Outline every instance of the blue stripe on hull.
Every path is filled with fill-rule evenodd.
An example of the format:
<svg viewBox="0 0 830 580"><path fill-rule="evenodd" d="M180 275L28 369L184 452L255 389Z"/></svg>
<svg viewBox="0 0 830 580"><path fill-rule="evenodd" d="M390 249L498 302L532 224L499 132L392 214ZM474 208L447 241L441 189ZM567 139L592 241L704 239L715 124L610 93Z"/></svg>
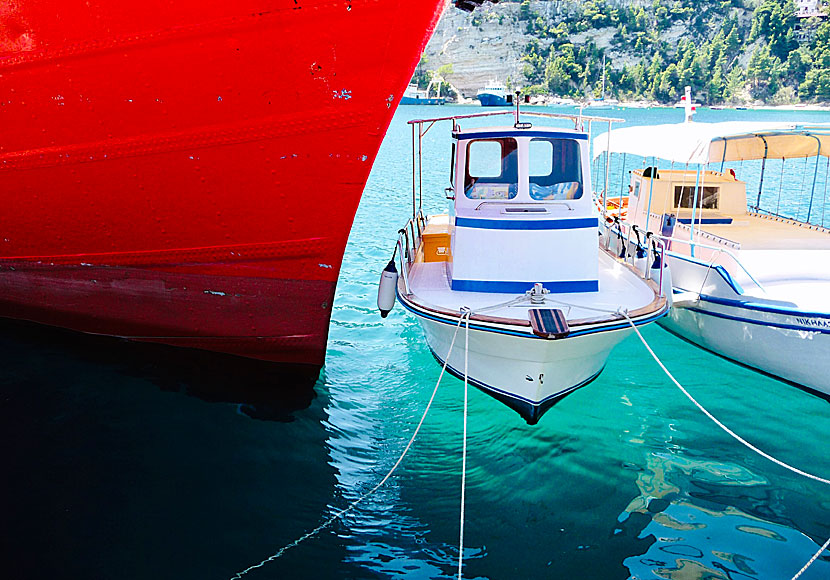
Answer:
<svg viewBox="0 0 830 580"><path fill-rule="evenodd" d="M759 304L746 299L740 300L724 298L706 295L701 295L700 299L707 302L754 311L795 316L830 319L830 313L803 311L792 308L770 305Z"/></svg>
<svg viewBox="0 0 830 580"><path fill-rule="evenodd" d="M657 322L668 332L691 345L717 356L722 359L742 367L795 387L808 393L817 396L830 402L830 394L826 393L779 376L735 359L713 350L710 348L694 341L687 336L678 332L678 330L670 327L663 321Z"/></svg>
<svg viewBox="0 0 830 580"><path fill-rule="evenodd" d="M733 222L732 218L695 218L695 224L714 225L727 225ZM677 221L684 224L688 225L692 223L692 218L678 218Z"/></svg>
<svg viewBox="0 0 830 580"><path fill-rule="evenodd" d="M450 286L453 291L463 291L493 293L523 294L533 288L535 282L509 281L488 281L453 279ZM572 293L599 292L599 284L597 280L588 280L586 281L566 281L542 282L543 286L552 293L557 294Z"/></svg>
<svg viewBox="0 0 830 580"><path fill-rule="evenodd" d="M830 334L830 329L800 325L796 325L766 321L761 321L724 313L716 312L695 307L686 306L685 309L701 314L723 319L760 326L808 332L815 332L825 334ZM793 313L789 316L795 316Z"/></svg>
<svg viewBox="0 0 830 580"><path fill-rule="evenodd" d="M598 228L598 218L566 218L550 220L535 220L531 219L521 220L493 219L455 217L455 226L477 229L518 230L560 230Z"/></svg>

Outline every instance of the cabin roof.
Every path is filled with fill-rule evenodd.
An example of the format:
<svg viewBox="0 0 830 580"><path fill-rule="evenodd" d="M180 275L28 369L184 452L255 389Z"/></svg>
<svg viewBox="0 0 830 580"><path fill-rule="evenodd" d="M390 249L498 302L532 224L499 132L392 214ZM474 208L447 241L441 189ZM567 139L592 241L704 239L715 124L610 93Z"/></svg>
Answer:
<svg viewBox="0 0 830 580"><path fill-rule="evenodd" d="M501 126L497 127L483 127L464 129L453 133L453 137L459 140L504 137L538 137L540 136L587 140L589 136L585 133L571 129L543 126L536 126L526 129L520 129L510 126Z"/></svg>
<svg viewBox="0 0 830 580"><path fill-rule="evenodd" d="M655 158L678 163L703 164L711 162L734 161L768 158L800 158L821 155L830 158L830 125L820 124L806 126L793 123L773 122L764 123L746 122L699 123L698 122L631 127L617 129L610 131L610 145L608 132L594 138L594 158L607 151Z"/></svg>

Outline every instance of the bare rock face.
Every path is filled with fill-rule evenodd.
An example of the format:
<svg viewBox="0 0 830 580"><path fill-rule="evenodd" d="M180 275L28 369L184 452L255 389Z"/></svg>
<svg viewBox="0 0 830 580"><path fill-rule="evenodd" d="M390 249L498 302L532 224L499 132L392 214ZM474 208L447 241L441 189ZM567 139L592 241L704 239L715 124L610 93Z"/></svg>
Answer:
<svg viewBox="0 0 830 580"><path fill-rule="evenodd" d="M451 64L454 72L444 78L457 89L464 98L474 98L477 90L493 80L520 86L524 84L522 55L525 47L532 37L523 33L527 24L518 20L520 4L516 3L503 3L495 6L486 5L469 14L451 7L446 11L425 51L426 69L435 70L444 65ZM551 2L537 2L544 10Z"/></svg>
<svg viewBox="0 0 830 580"><path fill-rule="evenodd" d="M528 22L519 20L521 5L516 2L494 4L486 4L469 13L450 7L446 10L424 54L427 60L425 67L429 70L436 70L443 65L452 64L453 72L444 78L457 89L464 99L474 98L478 89L493 81L504 83L510 88L522 88L526 83L521 59L527 45L534 37L526 33ZM560 21L577 8L579 0L535 0L530 3L530 12L548 21ZM622 5L634 5L644 3L650 0L615 0L611 3ZM551 39L538 39L539 45L544 46L551 44ZM573 42L580 44L587 40L587 33L585 38L573 38Z"/></svg>
<svg viewBox="0 0 830 580"><path fill-rule="evenodd" d="M543 49L552 43L552 39L537 39L527 33L528 20L520 20L521 3L504 1L497 4L485 3L469 13L449 5L424 53L426 70L436 70L445 65L452 65L452 73L443 76L459 92L462 99L474 99L477 90L494 81L504 83L510 89L522 88L528 83L523 73L525 64L521 59L529 43L535 39ZM609 66L618 69L636 64L643 59L643 55L615 48L612 42L617 28L603 28L570 35L569 41L576 45L583 45L590 42L607 52ZM582 0L531 0L528 13L540 17L547 23L557 23L566 19L581 8ZM678 23L661 33L662 40L674 46L688 32L683 24ZM650 6L654 0L607 0L609 4L619 7ZM736 8L735 12L745 25L751 17L751 11ZM752 51L745 51L746 57L739 63L744 67Z"/></svg>

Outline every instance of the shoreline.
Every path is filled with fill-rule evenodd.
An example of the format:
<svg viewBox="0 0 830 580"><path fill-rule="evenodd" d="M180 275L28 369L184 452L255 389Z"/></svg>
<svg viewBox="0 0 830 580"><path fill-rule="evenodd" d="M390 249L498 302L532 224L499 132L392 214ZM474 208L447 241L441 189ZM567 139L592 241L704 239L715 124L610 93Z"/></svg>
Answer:
<svg viewBox="0 0 830 580"><path fill-rule="evenodd" d="M713 110L764 110L797 111L830 112L830 103L782 104L784 105L762 104L750 104L699 105L698 110L706 109ZM584 110L622 109L633 108L641 109L662 108L681 108L675 105L670 105L649 101L611 101L597 105L595 100L592 104L585 103ZM530 101L524 106L571 106L578 109L581 103L572 99L547 96L531 96ZM456 102L446 104L469 105L477 105L478 101L474 99L461 99Z"/></svg>

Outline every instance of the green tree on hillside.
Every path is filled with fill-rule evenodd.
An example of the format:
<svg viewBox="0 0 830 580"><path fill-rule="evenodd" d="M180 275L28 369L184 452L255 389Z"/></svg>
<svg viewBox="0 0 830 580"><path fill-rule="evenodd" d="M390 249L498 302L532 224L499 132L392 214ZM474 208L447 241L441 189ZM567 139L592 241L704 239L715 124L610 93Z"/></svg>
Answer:
<svg viewBox="0 0 830 580"><path fill-rule="evenodd" d="M754 13L752 27L749 40L751 42L762 36L766 38L770 54L781 60L786 60L788 53L798 47L794 35L795 27L797 22L795 6L792 0L764 0Z"/></svg>
<svg viewBox="0 0 830 580"><path fill-rule="evenodd" d="M806 73L803 81L799 88L802 95L826 100L830 99L830 21L825 20L819 27L816 33L813 45L809 50L808 57L811 64L810 68Z"/></svg>
<svg viewBox="0 0 830 580"><path fill-rule="evenodd" d="M688 84L699 98L711 103L742 100L748 97L766 100L830 99L830 18L812 23L796 18L794 0L654 0L648 5L622 6L607 0L590 0L567 3L565 11L541 15L528 0L522 0L519 15L536 39L545 39L544 46L537 40L528 43L523 57L525 78L536 90L581 97L596 93L601 77L602 55L606 54L607 93L629 99L653 99L668 103L679 97ZM573 45L573 34L608 27L616 29L609 49L599 49L592 43ZM615 65L614 59L618 53L641 58L637 64ZM805 27L807 31L800 45L796 37L796 27ZM669 38L680 38L670 42L659 32L673 30Z"/></svg>

